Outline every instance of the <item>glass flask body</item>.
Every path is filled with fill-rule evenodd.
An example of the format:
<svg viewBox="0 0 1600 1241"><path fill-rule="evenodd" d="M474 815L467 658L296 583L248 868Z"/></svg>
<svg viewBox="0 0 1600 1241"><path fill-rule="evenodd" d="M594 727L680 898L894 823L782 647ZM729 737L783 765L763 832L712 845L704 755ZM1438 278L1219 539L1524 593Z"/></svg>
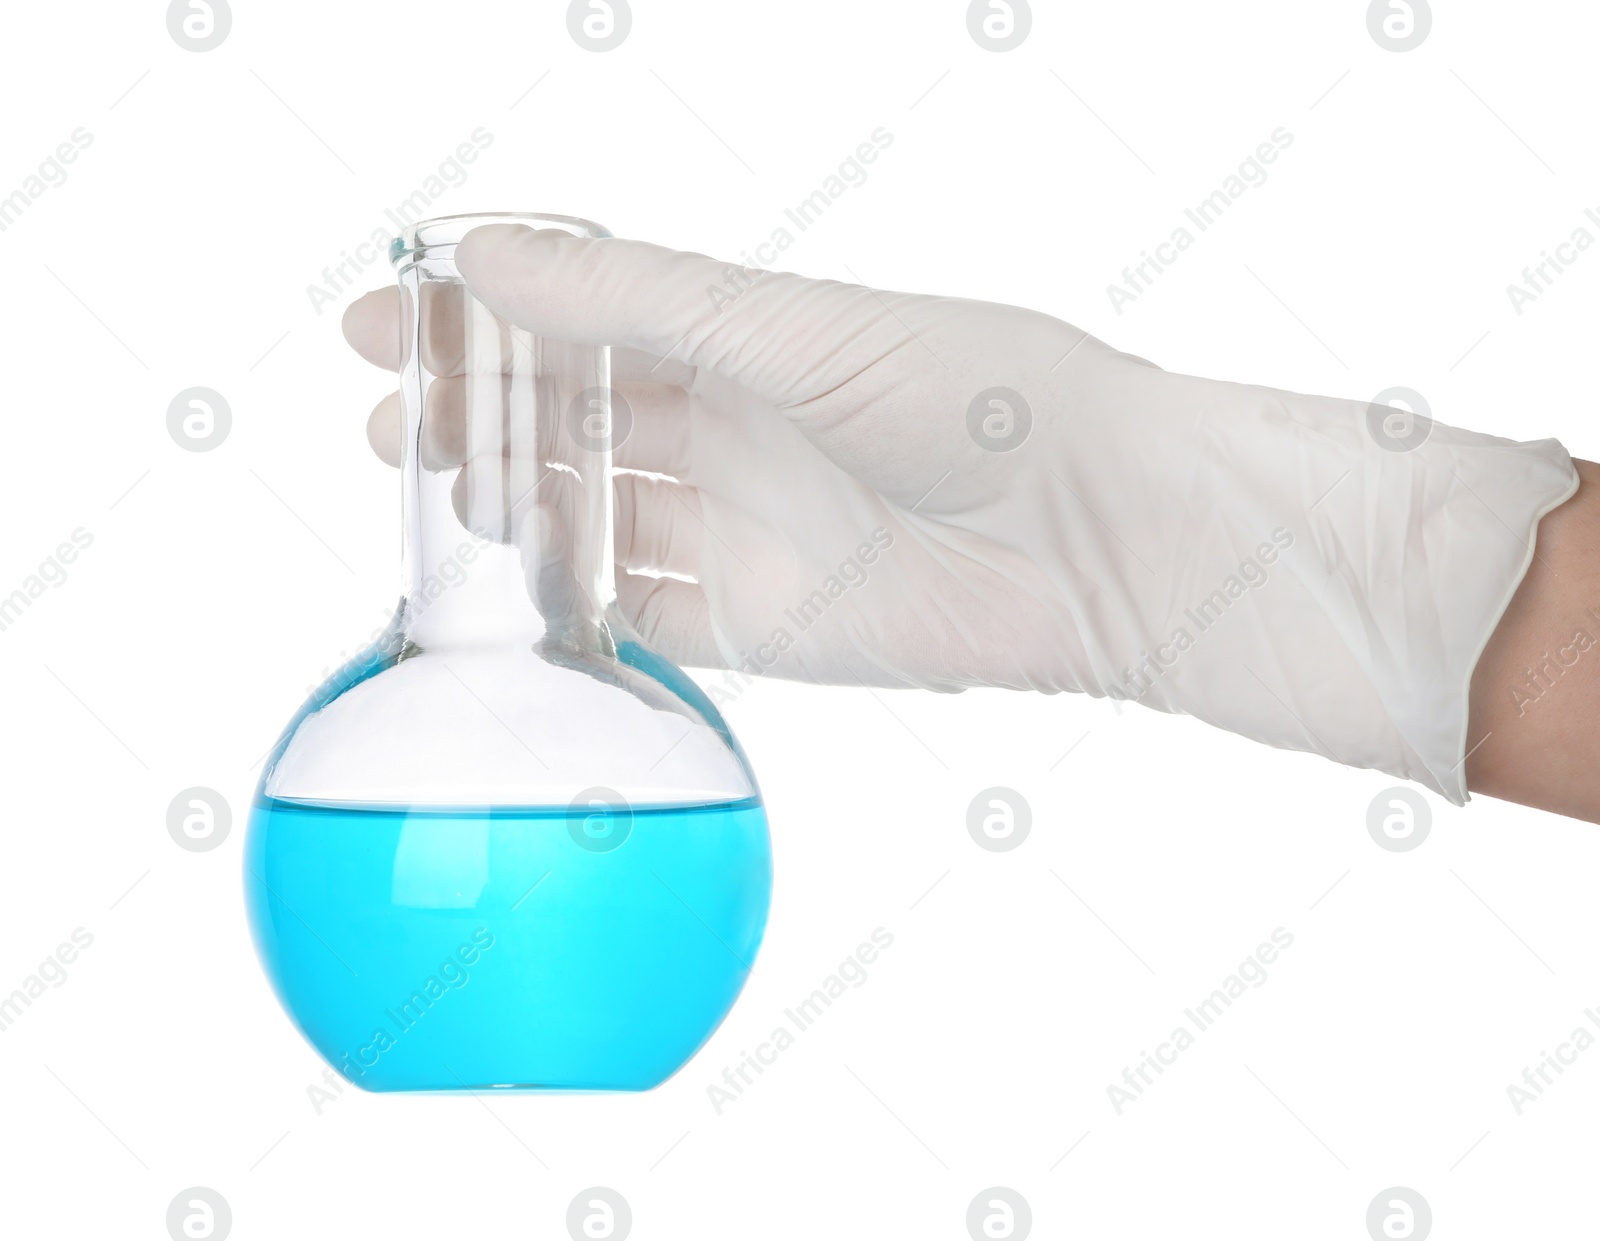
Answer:
<svg viewBox="0 0 1600 1241"><path fill-rule="evenodd" d="M563 216L456 216L412 225L391 248L400 283L404 595L386 634L311 695L269 756L250 818L245 865L246 904L260 959L284 1007L314 1047L349 1080L369 1090L646 1089L669 1077L712 1033L740 992L764 932L772 877L767 824L752 771L715 707L692 681L640 641L615 608L610 449L629 429L613 403L607 350L536 338L500 320L468 292L454 264L455 244L476 224L514 222L597 238L602 228Z"/></svg>

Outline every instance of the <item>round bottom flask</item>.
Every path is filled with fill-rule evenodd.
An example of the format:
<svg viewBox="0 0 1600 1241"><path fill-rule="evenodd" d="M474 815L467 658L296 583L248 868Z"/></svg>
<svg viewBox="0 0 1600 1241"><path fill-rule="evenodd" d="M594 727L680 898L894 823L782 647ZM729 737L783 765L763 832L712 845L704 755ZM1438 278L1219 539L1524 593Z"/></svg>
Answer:
<svg viewBox="0 0 1600 1241"><path fill-rule="evenodd" d="M286 1011L321 1056L366 1090L650 1089L685 1064L727 1014L748 975L765 927L771 884L770 838L753 773L718 711L693 682L642 643L615 609L611 505L612 394L607 350L536 338L500 320L468 293L453 263L455 244L474 225L510 222L603 238L599 226L559 216L458 216L415 224L393 244L401 317L405 593L386 635L315 691L270 754L250 818L245 867L246 906L262 964Z"/></svg>

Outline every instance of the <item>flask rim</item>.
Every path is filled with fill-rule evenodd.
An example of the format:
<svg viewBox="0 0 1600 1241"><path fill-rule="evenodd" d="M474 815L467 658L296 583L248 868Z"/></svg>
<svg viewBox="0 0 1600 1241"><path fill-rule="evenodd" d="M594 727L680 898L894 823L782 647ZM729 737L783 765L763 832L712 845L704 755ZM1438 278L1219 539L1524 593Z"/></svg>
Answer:
<svg viewBox="0 0 1600 1241"><path fill-rule="evenodd" d="M397 268L424 258L450 258L456 245L472 228L497 223L519 224L537 228L558 228L578 237L609 238L614 235L602 225L580 217L536 212L476 212L429 218L406 226L390 243L389 260Z"/></svg>

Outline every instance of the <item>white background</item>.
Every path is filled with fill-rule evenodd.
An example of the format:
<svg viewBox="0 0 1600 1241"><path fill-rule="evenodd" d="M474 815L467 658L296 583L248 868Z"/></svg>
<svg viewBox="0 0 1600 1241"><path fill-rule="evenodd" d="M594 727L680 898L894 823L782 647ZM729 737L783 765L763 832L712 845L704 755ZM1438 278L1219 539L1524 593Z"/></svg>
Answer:
<svg viewBox="0 0 1600 1241"><path fill-rule="evenodd" d="M606 1184L632 1203L635 1238L962 1238L973 1195L1000 1184L1027 1198L1039 1237L1364 1238L1367 1204L1386 1186L1411 1186L1432 1204L1438 1238L1570 1236L1590 1210L1600 1050L1588 1053L1519 1117L1505 1089L1600 1005L1594 827L1483 799L1459 811L1432 797L1433 834L1413 853L1386 853L1366 833L1367 804L1393 780L1251 745L1191 721L1064 695L890 693L759 684L728 709L769 800L777 880L766 944L738 1007L694 1062L652 1094L608 1097L341 1097L316 1111L306 1092L323 1068L274 1003L242 918L240 844L259 759L312 685L382 624L397 594L397 477L369 455L361 426L389 381L345 349L335 307L315 314L306 291L479 126L494 142L434 212L522 209L583 214L622 234L737 259L880 125L895 139L874 167L784 258L795 271L1035 306L1170 369L1365 399L1394 384L1420 390L1442 420L1520 439L1558 435L1576 456L1600 456L1595 407L1596 251L1517 316L1505 286L1600 207L1593 68L1600 13L1587 4L1440 3L1423 46L1395 55L1368 37L1364 3L1038 4L1031 36L1009 54L979 49L958 2L636 2L630 38L604 55L575 45L561 3L237 3L228 40L202 55L175 45L159 2L8 8L0 194L8 193L80 125L94 143L1 237L7 484L0 492L0 594L10 593L78 526L94 544L0 639L6 807L0 887L0 994L17 985L77 926L95 943L0 1039L0 1210L7 1236L161 1238L173 1195L200 1184L228 1199L236 1237L559 1237L574 1193ZM741 1100L716 1115L706 1088L879 925L895 945ZM1120 316L1105 288L1281 125L1295 137L1269 176ZM1295 944L1137 1103L1116 1115L1105 1091L1279 925ZM234 832L215 852L185 853L166 834L167 803L191 784L219 789L235 809ZM1035 826L1015 852L983 852L966 833L967 803L994 784L1025 795ZM168 401L194 384L223 393L235 424L214 452L181 451L164 426Z"/></svg>

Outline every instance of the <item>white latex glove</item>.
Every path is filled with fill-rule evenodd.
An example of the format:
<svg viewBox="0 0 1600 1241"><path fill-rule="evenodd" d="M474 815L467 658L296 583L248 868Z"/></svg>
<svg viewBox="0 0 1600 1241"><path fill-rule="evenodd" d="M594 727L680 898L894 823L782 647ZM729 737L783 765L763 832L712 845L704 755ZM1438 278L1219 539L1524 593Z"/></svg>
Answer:
<svg viewBox="0 0 1600 1241"><path fill-rule="evenodd" d="M501 317L542 337L614 346L614 385L635 417L616 464L671 477L617 476L619 606L645 640L679 664L724 669L730 692L752 674L847 685L1076 690L1189 714L1256 740L1414 779L1462 803L1469 682L1478 657L1531 560L1537 519L1576 491L1578 475L1558 441L1517 443L1435 424L1418 447L1386 439L1369 405L1167 373L1040 312L960 299L885 292L790 274L753 272L647 244L492 225L467 235L455 257L474 294ZM357 302L350 331L357 347L381 315Z"/></svg>

